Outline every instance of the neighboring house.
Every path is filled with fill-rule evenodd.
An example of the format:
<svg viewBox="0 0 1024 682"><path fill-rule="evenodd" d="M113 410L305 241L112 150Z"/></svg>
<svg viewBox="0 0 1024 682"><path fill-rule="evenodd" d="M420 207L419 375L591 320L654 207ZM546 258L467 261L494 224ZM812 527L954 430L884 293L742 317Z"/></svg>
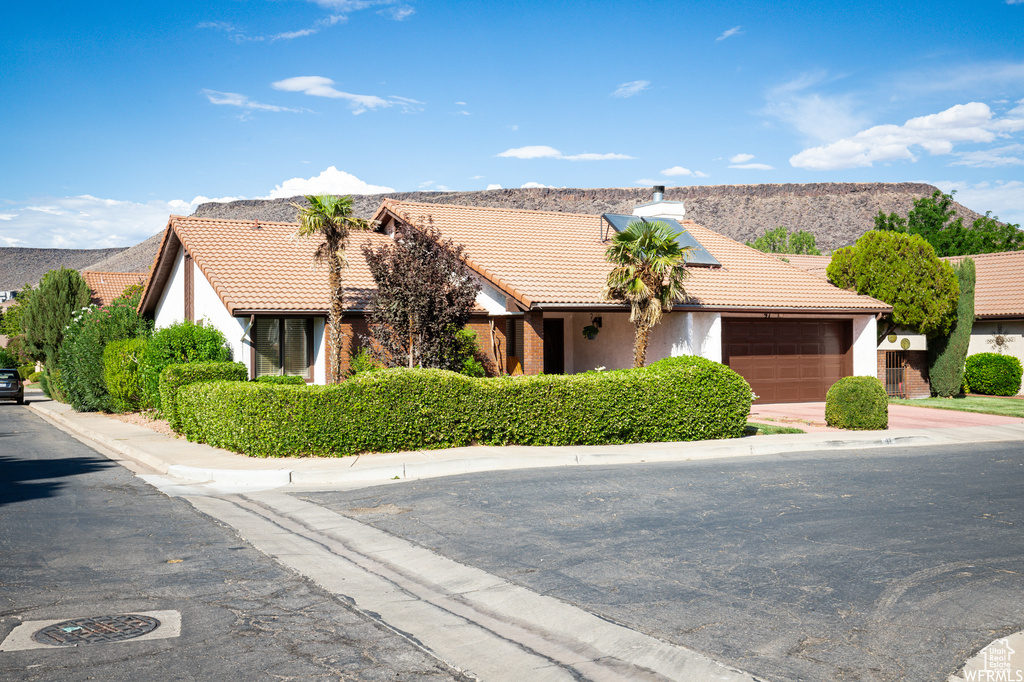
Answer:
<svg viewBox="0 0 1024 682"><path fill-rule="evenodd" d="M628 304L605 301L601 295L611 265L604 258L611 234L636 216L590 215L387 201L377 210L378 233L352 233L348 253L350 269L345 272L347 322L346 356L354 350L350 339L366 330L365 314L374 286L360 248L363 243L384 244L399 224L434 225L443 236L465 246L467 264L475 271L483 288L469 324L493 367L501 373L577 373L601 367L613 369L631 366L633 333ZM891 309L880 301L836 288L824 280L681 218L682 202L657 202L636 208L650 219L667 219L700 249L688 265L687 295L652 333L647 361L691 353L730 365L748 380L763 402L822 400L829 386L842 376L877 374L875 316ZM225 332L238 360L245 362L252 376L306 368L306 380L322 384L327 374L324 329L328 298L326 270L311 266L316 242L295 239L296 224L171 217L140 307L162 327L176 320L205 318ZM592 324L601 328L593 340L585 338L582 328Z"/></svg>
<svg viewBox="0 0 1024 682"><path fill-rule="evenodd" d="M119 297L129 286L145 284L147 277L146 273L107 272L87 271L82 271L81 274L92 294L92 303L101 306L109 305L114 299Z"/></svg>
<svg viewBox="0 0 1024 682"><path fill-rule="evenodd" d="M1013 355L1024 363L1024 288L1021 284L1024 279L1024 251L970 255L976 266L975 314L968 354L991 352ZM882 340L878 347L879 379L887 384L887 389L892 395L901 394L914 398L928 397L930 393L927 376L927 339L922 335L898 329L896 334ZM825 271L831 256L779 255L777 257L826 279ZM941 258L952 264L960 262L965 256Z"/></svg>

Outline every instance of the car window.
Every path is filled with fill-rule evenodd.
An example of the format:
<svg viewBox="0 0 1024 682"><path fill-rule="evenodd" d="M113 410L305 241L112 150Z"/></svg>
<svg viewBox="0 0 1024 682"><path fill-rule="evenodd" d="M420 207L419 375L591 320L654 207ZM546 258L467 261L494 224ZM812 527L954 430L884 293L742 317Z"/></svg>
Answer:
<svg viewBox="0 0 1024 682"><path fill-rule="evenodd" d="M18 380L18 375L16 370L0 370L0 381Z"/></svg>

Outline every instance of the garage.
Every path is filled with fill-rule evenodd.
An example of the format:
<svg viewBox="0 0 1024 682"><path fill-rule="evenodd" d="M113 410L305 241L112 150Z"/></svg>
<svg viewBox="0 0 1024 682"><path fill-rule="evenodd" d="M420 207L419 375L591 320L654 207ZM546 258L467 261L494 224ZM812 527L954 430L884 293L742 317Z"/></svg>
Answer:
<svg viewBox="0 0 1024 682"><path fill-rule="evenodd" d="M840 377L852 375L852 322L847 320L722 318L723 362L746 379L761 403L811 402L824 400L828 390Z"/></svg>

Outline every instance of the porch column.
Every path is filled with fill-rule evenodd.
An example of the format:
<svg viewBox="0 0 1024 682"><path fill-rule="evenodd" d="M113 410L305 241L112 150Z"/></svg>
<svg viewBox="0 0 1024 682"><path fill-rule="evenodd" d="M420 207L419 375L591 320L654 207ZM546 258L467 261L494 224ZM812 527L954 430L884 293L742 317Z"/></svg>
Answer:
<svg viewBox="0 0 1024 682"><path fill-rule="evenodd" d="M534 375L542 373L544 368L543 312L538 311L529 311L524 314L523 334L524 342L523 372L527 375Z"/></svg>

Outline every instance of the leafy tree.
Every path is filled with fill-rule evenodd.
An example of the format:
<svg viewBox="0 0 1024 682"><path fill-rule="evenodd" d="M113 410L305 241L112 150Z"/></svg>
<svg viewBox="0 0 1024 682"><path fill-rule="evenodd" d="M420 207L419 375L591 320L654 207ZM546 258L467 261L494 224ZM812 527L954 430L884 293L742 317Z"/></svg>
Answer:
<svg viewBox="0 0 1024 682"><path fill-rule="evenodd" d="M29 299L22 314L21 325L26 335L26 351L32 359L44 361L48 367L55 369L59 362L65 327L70 323L73 313L89 304L91 293L85 281L76 270L63 268L47 272Z"/></svg>
<svg viewBox="0 0 1024 682"><path fill-rule="evenodd" d="M465 367L466 340L456 334L467 322L480 288L464 260L464 248L448 239L443 240L435 227L404 226L395 236L395 242L376 249L364 245L363 251L376 285L376 293L370 307L369 323L374 350L379 360L390 366L439 368L460 371Z"/></svg>
<svg viewBox="0 0 1024 682"><path fill-rule="evenodd" d="M753 242L747 242L746 245L766 253L821 255L816 245L816 239L812 233L802 230L798 230L791 235L787 228L781 226L768 231Z"/></svg>
<svg viewBox="0 0 1024 682"><path fill-rule="evenodd" d="M930 340L928 349L929 363L929 380L932 393L940 397L951 397L959 393L963 382L965 361L967 356L974 320L974 311L976 272L974 260L966 257L960 264L954 267L959 284L959 300L957 306L957 317L950 334L936 337Z"/></svg>
<svg viewBox="0 0 1024 682"><path fill-rule="evenodd" d="M22 325L22 320L28 300L32 293L32 287L27 283L18 294L13 304L7 308L0 318L0 334L8 337L7 351L16 359L16 364L23 365L32 362L32 358L27 354L25 344L25 331Z"/></svg>
<svg viewBox="0 0 1024 682"><path fill-rule="evenodd" d="M145 407L162 408L159 386L160 373L167 365L200 362L228 362L232 360L232 352L223 333L215 327L185 320L157 330L145 347L140 363L140 370Z"/></svg>
<svg viewBox="0 0 1024 682"><path fill-rule="evenodd" d="M879 341L898 327L908 328L931 337L948 333L955 319L959 293L957 279L952 267L937 257L933 248L921 236L879 231L869 231L862 236L853 247L836 250L826 272L829 280L838 286L881 300L893 306L893 311L879 326Z"/></svg>
<svg viewBox="0 0 1024 682"><path fill-rule="evenodd" d="M323 196L305 196L310 206L292 205L298 209L299 237L318 237L322 240L315 253L317 263L326 263L328 268L328 280L331 293L331 301L328 319L328 335L331 351L331 382L336 383L342 380L341 363L343 356L343 341L342 320L344 312L344 295L343 272L347 265L345 252L349 231L353 229L364 230L372 228L371 222L352 215L352 197Z"/></svg>
<svg viewBox="0 0 1024 682"><path fill-rule="evenodd" d="M952 256L1020 250L1024 249L1024 234L1019 225L1002 224L988 212L985 216L974 221L971 227L964 227L962 217L958 216L953 205L953 196L936 190L931 197L916 199L906 219L893 212L887 216L881 211L875 217L875 229L921 236L933 246L938 256Z"/></svg>
<svg viewBox="0 0 1024 682"><path fill-rule="evenodd" d="M614 266L608 275L603 295L606 300L626 300L631 306L630 320L635 326L634 355L634 368L644 367L651 328L660 322L664 311L670 311L675 300L684 294L683 281L687 275L684 265L693 247L681 247L677 240L678 234L662 221L651 222L637 220L629 223L624 231L614 234L605 256Z"/></svg>

